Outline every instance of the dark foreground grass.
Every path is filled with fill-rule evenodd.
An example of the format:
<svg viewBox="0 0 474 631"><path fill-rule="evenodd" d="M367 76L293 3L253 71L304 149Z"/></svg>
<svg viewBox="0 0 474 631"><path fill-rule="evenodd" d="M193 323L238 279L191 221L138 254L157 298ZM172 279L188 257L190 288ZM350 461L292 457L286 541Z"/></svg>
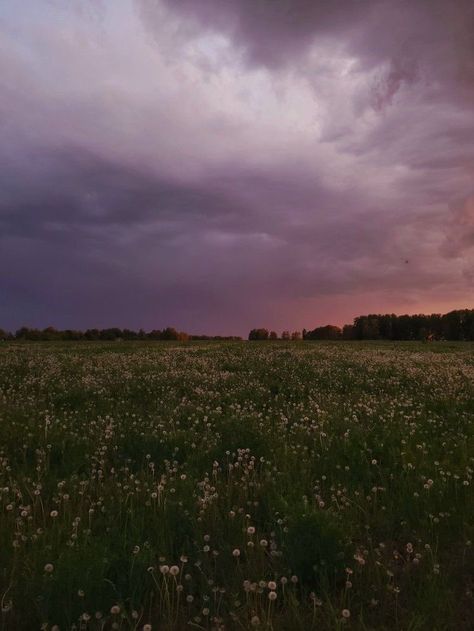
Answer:
<svg viewBox="0 0 474 631"><path fill-rule="evenodd" d="M473 493L474 347L468 344L366 343L201 343L191 344L143 343L11 344L0 346L0 576L1 630L60 629L251 629L299 630L320 629L468 631L474 619L473 592L474 497Z"/></svg>

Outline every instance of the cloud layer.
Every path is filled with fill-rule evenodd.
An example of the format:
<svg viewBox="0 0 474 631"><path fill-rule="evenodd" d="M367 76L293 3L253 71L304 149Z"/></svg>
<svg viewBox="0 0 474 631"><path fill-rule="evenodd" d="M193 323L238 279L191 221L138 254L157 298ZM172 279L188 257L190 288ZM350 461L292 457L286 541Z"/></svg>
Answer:
<svg viewBox="0 0 474 631"><path fill-rule="evenodd" d="M0 326L14 328L21 325L162 327L169 324L192 331L244 334L249 327L265 325L279 329L348 321L363 311L432 311L472 305L474 269L474 126L471 119L474 103L474 11L472 2L355 0L232 0L135 0L61 3L57 0L25 0L23 5L6 0L0 9Z"/></svg>

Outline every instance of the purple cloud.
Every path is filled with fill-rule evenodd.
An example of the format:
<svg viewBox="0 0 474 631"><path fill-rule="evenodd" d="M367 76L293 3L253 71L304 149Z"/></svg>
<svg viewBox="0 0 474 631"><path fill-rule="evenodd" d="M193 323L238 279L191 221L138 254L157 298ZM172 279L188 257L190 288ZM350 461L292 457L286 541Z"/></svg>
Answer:
<svg viewBox="0 0 474 631"><path fill-rule="evenodd" d="M427 311L469 306L473 299L472 166L474 162L472 8L471 2L390 2L382 0L298 1L139 0L63 4L54 0L26 1L21 12L12 0L5 1L0 11L0 326L14 328L23 324L80 327L113 325L150 328L171 325L192 331L245 334L248 328L262 324L278 329L348 321L361 311Z"/></svg>

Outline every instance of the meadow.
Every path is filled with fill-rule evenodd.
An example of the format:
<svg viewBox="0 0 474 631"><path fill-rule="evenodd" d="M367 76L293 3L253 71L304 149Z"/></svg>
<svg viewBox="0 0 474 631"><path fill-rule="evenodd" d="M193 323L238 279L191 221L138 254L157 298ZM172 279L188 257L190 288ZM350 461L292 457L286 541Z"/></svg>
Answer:
<svg viewBox="0 0 474 631"><path fill-rule="evenodd" d="M467 343L320 343L316 342L168 343L11 343L0 345L0 597L2 630L136 629L146 631L267 629L295 631L360 630L472 630L474 617L474 446L474 345Z"/></svg>

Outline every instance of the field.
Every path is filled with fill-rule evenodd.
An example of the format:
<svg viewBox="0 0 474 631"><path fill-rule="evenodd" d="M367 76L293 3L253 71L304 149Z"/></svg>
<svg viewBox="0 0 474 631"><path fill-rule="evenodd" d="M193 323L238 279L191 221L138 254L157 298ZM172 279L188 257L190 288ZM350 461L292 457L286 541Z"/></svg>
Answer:
<svg viewBox="0 0 474 631"><path fill-rule="evenodd" d="M67 629L171 629L378 630L469 630L474 619L474 488L474 345L458 343L86 343L6 343L0 346L0 590L2 630Z"/></svg>

